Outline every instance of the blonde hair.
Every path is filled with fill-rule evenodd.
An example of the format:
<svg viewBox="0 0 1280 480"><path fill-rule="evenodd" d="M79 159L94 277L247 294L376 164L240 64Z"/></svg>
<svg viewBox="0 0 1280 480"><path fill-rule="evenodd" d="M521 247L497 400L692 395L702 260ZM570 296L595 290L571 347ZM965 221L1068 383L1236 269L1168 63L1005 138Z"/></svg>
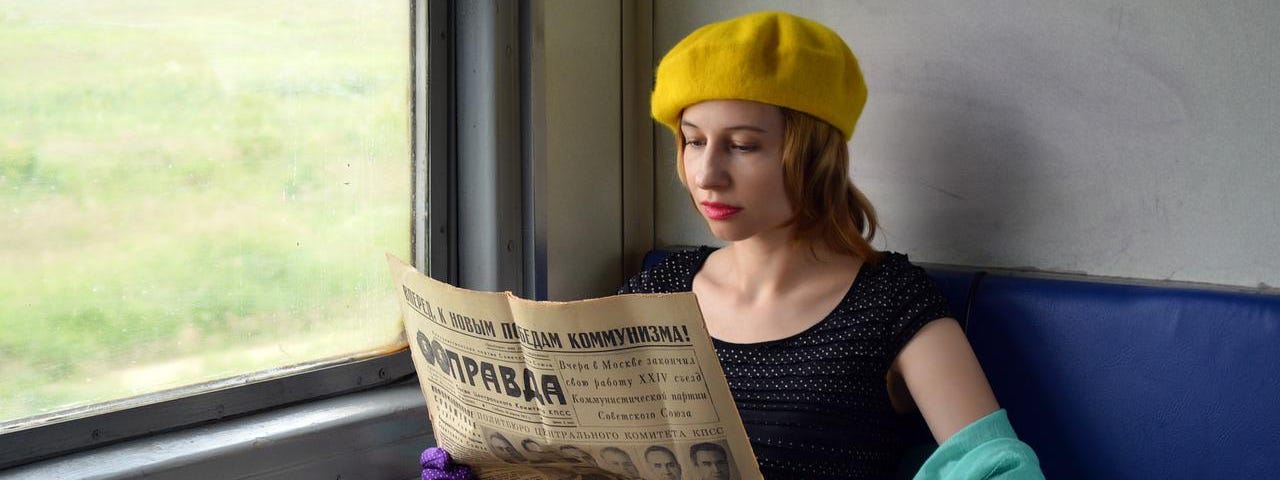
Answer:
<svg viewBox="0 0 1280 480"><path fill-rule="evenodd" d="M854 186L849 176L849 153L841 131L830 124L806 113L779 106L784 118L782 157L784 184L787 198L794 210L793 216L786 225L793 226L792 241L806 244L811 248L820 241L833 251L854 256L872 264L877 263L882 255L870 245L878 227L875 210L865 195ZM687 183L684 173L683 152L685 140L682 130L675 130L677 158L677 173L682 182Z"/></svg>

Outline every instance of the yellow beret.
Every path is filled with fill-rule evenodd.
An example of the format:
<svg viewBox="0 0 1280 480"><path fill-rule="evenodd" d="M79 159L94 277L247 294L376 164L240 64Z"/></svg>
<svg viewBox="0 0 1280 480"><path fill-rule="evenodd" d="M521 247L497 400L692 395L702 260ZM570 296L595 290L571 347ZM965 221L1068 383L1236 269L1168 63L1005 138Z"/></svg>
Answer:
<svg viewBox="0 0 1280 480"><path fill-rule="evenodd" d="M856 59L848 47L835 32L817 22L780 12L758 12L701 27L684 38L664 56L657 68L651 107L652 117L675 132L679 130L680 115L686 107L703 101L721 99L747 100L781 106L806 113L830 123L842 132L845 141L849 141L866 100L866 87Z"/></svg>

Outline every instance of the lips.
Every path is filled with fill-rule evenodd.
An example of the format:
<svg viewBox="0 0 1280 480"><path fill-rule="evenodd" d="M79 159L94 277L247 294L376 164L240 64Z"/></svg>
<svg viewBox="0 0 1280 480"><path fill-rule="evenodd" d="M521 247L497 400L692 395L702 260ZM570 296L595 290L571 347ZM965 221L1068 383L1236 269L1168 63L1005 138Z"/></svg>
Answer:
<svg viewBox="0 0 1280 480"><path fill-rule="evenodd" d="M733 216L742 210L742 208L716 202L705 201L701 203L704 213L709 219L716 220L724 220Z"/></svg>

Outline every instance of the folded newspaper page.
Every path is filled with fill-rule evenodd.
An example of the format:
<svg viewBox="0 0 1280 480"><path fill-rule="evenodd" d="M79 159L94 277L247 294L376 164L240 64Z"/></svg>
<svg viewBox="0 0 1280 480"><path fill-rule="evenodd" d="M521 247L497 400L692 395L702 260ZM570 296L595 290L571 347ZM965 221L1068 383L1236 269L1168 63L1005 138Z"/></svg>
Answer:
<svg viewBox="0 0 1280 480"><path fill-rule="evenodd" d="M574 302L540 302L524 300L507 293L478 292L458 288L428 278L394 256L387 257L400 292L405 328L437 441L459 461L472 467L482 480L659 479L666 480L757 479L761 476L693 293L615 296Z"/></svg>

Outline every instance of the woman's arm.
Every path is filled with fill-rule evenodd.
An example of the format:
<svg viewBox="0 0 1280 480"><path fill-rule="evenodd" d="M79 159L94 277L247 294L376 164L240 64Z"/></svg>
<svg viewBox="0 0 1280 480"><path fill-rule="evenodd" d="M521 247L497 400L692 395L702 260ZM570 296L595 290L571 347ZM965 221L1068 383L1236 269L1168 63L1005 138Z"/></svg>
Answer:
<svg viewBox="0 0 1280 480"><path fill-rule="evenodd" d="M980 366L958 322L950 317L929 322L903 347L891 369L891 374L904 380L912 399L919 409L937 442L941 444L964 427L998 410L999 406Z"/></svg>
<svg viewBox="0 0 1280 480"><path fill-rule="evenodd" d="M929 426L939 446L916 474L914 480L984 480L996 478L1011 480L1044 480L1037 457L1030 447L1016 438L1005 411L1001 410L962 329L954 319L944 318L927 323L903 348L891 369L891 375L901 375L912 397Z"/></svg>

